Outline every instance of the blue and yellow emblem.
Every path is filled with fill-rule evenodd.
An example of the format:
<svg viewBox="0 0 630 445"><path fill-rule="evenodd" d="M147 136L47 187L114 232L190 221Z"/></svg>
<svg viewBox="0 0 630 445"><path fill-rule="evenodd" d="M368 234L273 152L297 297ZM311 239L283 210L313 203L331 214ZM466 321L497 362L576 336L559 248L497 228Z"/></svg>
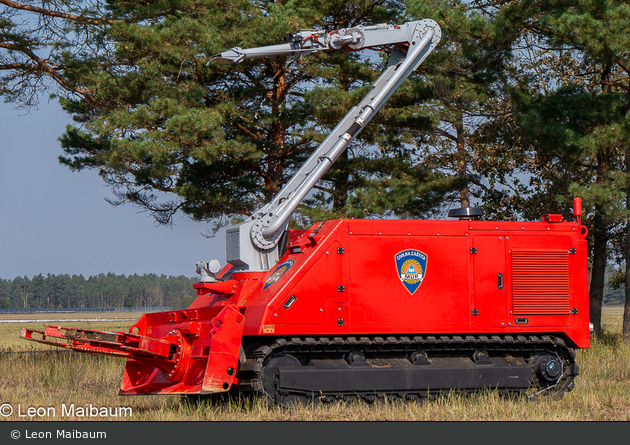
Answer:
<svg viewBox="0 0 630 445"><path fill-rule="evenodd" d="M267 280L263 289L264 290L273 284L280 279L295 262L292 260L288 260L280 264L279 264L272 274Z"/></svg>
<svg viewBox="0 0 630 445"><path fill-rule="evenodd" d="M396 267L399 278L404 287L413 295L419 287L423 280L426 272L427 260L427 255L420 251L413 249L409 249L396 254L395 257Z"/></svg>

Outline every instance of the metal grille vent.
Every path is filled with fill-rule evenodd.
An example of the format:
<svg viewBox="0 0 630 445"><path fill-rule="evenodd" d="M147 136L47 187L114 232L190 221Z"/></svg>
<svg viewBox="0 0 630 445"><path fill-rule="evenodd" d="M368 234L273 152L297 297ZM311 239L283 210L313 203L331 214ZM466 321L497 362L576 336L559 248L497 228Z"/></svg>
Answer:
<svg viewBox="0 0 630 445"><path fill-rule="evenodd" d="M560 314L570 314L570 290L569 267L569 255L567 250L544 251L538 250L512 250L512 280L513 315Z"/></svg>

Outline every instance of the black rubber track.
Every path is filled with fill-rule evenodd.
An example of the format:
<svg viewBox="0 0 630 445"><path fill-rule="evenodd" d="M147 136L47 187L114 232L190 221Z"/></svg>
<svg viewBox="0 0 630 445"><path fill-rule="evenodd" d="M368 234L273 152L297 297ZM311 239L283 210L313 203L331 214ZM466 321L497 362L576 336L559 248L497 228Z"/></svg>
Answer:
<svg viewBox="0 0 630 445"><path fill-rule="evenodd" d="M559 397L574 388L574 379L578 374L574 351L566 346L562 339L548 335L537 336L511 335L451 335L447 336L414 336L310 337L270 338L250 344L244 349L245 359L238 368L238 389L245 393L257 393L278 404L321 402L362 399L369 402L379 398L402 399L414 399L452 392L468 393L491 389L496 389L503 393L517 393L535 396L551 394ZM333 384L341 360L353 362L350 355L366 357L373 362L380 360L395 362L403 360L417 361L420 350L420 360L424 354L430 362L454 363L455 367L446 371L459 379L466 374L463 366L458 374L457 363L464 359L484 360L489 357L496 363L505 363L505 358L519 364L521 372L524 364L529 365L528 380L530 384L528 388L520 387L492 388L480 386L461 390L457 381L439 389L412 387L388 391L343 390ZM285 373L294 379L301 374L313 378L312 368L315 362L319 363L319 378L327 384L326 376L330 375L330 381L327 387L335 390L315 390L313 381L303 383L311 391L278 388L278 372L274 368L286 369ZM556 357L562 364L562 371L557 378L546 378L534 369L541 356ZM382 379L400 377L401 369L380 372ZM347 378L349 374L340 373Z"/></svg>

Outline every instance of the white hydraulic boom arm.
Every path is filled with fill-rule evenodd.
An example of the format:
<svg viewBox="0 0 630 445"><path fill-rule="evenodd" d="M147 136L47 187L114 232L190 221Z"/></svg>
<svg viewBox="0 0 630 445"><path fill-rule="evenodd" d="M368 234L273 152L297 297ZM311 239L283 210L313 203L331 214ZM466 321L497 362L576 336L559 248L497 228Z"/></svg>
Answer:
<svg viewBox="0 0 630 445"><path fill-rule="evenodd" d="M375 82L372 89L358 106L353 107L276 196L267 204L255 212L249 220L227 230L227 261L238 269L254 271L267 271L278 262L280 255L278 244L281 236L287 228L291 215L306 195L401 84L422 62L440 41L441 31L437 23L432 20L427 19L398 25L381 24L370 26L360 26L328 32L317 30L300 31L289 35L286 39L288 43L249 49L233 48L212 57L210 61L225 61L235 63L252 58L302 54L317 52L352 51L390 46L394 48L390 57L388 67ZM202 279L213 280L213 274L202 274Z"/></svg>

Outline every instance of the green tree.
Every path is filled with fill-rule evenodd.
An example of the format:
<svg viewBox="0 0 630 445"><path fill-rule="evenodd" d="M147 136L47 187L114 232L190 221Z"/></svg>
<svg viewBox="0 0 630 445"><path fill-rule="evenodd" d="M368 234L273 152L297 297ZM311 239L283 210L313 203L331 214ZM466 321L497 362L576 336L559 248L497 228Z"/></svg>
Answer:
<svg viewBox="0 0 630 445"><path fill-rule="evenodd" d="M456 0L444 0L429 2L409 0L405 12L408 18L433 18L442 27L442 42L419 69L390 100L390 107L382 111L363 140L372 146L360 147L366 154L357 156L352 152L352 190L342 214L354 217L372 217L390 213L420 217L432 216L455 203L469 207L472 197L482 198L483 172L479 167L483 167L481 151L476 134L481 122L496 118L497 113L495 97L500 93L502 74L511 55L512 44L519 34L513 27L507 25L495 2L463 2ZM391 126L396 128L395 137L391 136Z"/></svg>
<svg viewBox="0 0 630 445"><path fill-rule="evenodd" d="M30 297L29 289L30 285L30 280L25 276L23 277L17 277L12 281L11 286L11 291L12 295L11 298L13 302L13 307L26 308L33 307L33 301Z"/></svg>
<svg viewBox="0 0 630 445"><path fill-rule="evenodd" d="M44 277L40 272L40 274L33 276L31 280L31 285L33 297L37 300L37 307L42 308L46 303L46 298Z"/></svg>
<svg viewBox="0 0 630 445"><path fill-rule="evenodd" d="M3 308L10 308L11 306L10 291L9 293L10 285L10 281L4 279L0 279L0 306Z"/></svg>
<svg viewBox="0 0 630 445"><path fill-rule="evenodd" d="M627 29L630 22L630 5L624 1L610 0L604 1L584 0L576 4L559 1L543 2L527 1L514 4L513 9L529 18L527 28L547 50L550 64L541 64L550 71L555 84L542 96L534 94L539 100L525 99L527 111L522 114L521 127L530 137L529 142L535 146L536 165L534 183L540 193L559 197L558 207L566 215L570 194L585 198L592 256L592 266L590 292L590 312L596 335L601 332L601 310L607 260L611 258L612 242L621 221L630 230L627 220L628 206L625 200L630 190L630 153L628 145L628 110L630 106L630 72ZM624 336L630 340L630 302L627 298L624 331ZM630 250L626 250L619 258L628 257ZM626 294L630 297L630 281Z"/></svg>
<svg viewBox="0 0 630 445"><path fill-rule="evenodd" d="M627 96L623 92L623 61L618 65L600 33L613 40L621 26L593 22L595 16L609 17L611 13L604 10L614 4L624 6L618 2L608 2L602 10L600 2L579 2L579 7L560 1L544 2L502 2L491 15L501 26L510 28L520 37L513 42L512 57L505 60L509 62L492 98L496 118L481 122L472 136L476 165L484 182L482 198L486 212L491 217L537 219L543 213L561 213L570 220L572 197L583 197L591 261L590 312L596 335L601 331L601 309L607 261L615 255L613 247L620 244L619 230L627 212L624 202L626 178L622 172L623 166ZM472 8L481 8L484 2L471 2ZM618 11L618 20L624 21L624 11ZM617 49L625 48L622 42Z"/></svg>
<svg viewBox="0 0 630 445"><path fill-rule="evenodd" d="M82 274L78 275L72 275L68 287L68 292L71 294L68 296L69 304L68 302L69 307L85 307L85 295L86 281Z"/></svg>
<svg viewBox="0 0 630 445"><path fill-rule="evenodd" d="M535 167L536 176L532 176L532 184L538 190L532 195L533 201L567 217L570 211L571 196L581 196L584 200L587 211L585 222L591 234L589 243L592 256L590 295L590 312L596 335L601 333L601 308L605 281L604 275L609 254L608 247L613 230L623 216L623 178L614 170L618 163L618 140L610 133L610 128L619 123L619 103L617 98L605 94L590 93L580 86L559 89L543 98L537 95L529 96L518 107L523 140L536 150Z"/></svg>
<svg viewBox="0 0 630 445"><path fill-rule="evenodd" d="M277 192L322 138L342 108L346 110L358 99L357 88L374 79L377 72L368 59L352 54L279 57L248 61L241 64L207 63L212 55L234 46L248 47L279 43L290 32L307 27L336 28L396 20L404 7L400 1L250 1L164 0L150 3L113 1L88 3L79 1L53 3L50 9L28 6L5 0L0 17L0 63L2 92L8 100L26 106L35 104L43 88L49 86L75 121L60 139L64 152L59 160L74 170L95 169L113 189L112 204L133 203L152 213L158 222L169 223L174 213L180 211L198 220L221 220L229 215L247 215ZM349 169L343 164L321 184L338 209L343 207L347 198ZM387 126L393 140L397 136L396 126ZM30 19L18 20L26 13L31 14Z"/></svg>
<svg viewBox="0 0 630 445"><path fill-rule="evenodd" d="M428 67L427 81L421 80L417 88L429 92L429 98L419 101L419 106L428 109L426 113L433 122L432 131L423 135L419 142L428 146L422 160L434 171L447 171L454 191L447 198L463 207L469 207L472 197L481 198L483 173L477 160L481 156L476 152L484 147L476 143L476 136L483 122L497 118L496 96L500 94L507 62L512 58L512 46L519 35L516 29L506 25L503 10L496 2L448 0L442 0L437 2L408 1L410 13L433 18L441 25L444 35L442 43L435 53L434 63Z"/></svg>

